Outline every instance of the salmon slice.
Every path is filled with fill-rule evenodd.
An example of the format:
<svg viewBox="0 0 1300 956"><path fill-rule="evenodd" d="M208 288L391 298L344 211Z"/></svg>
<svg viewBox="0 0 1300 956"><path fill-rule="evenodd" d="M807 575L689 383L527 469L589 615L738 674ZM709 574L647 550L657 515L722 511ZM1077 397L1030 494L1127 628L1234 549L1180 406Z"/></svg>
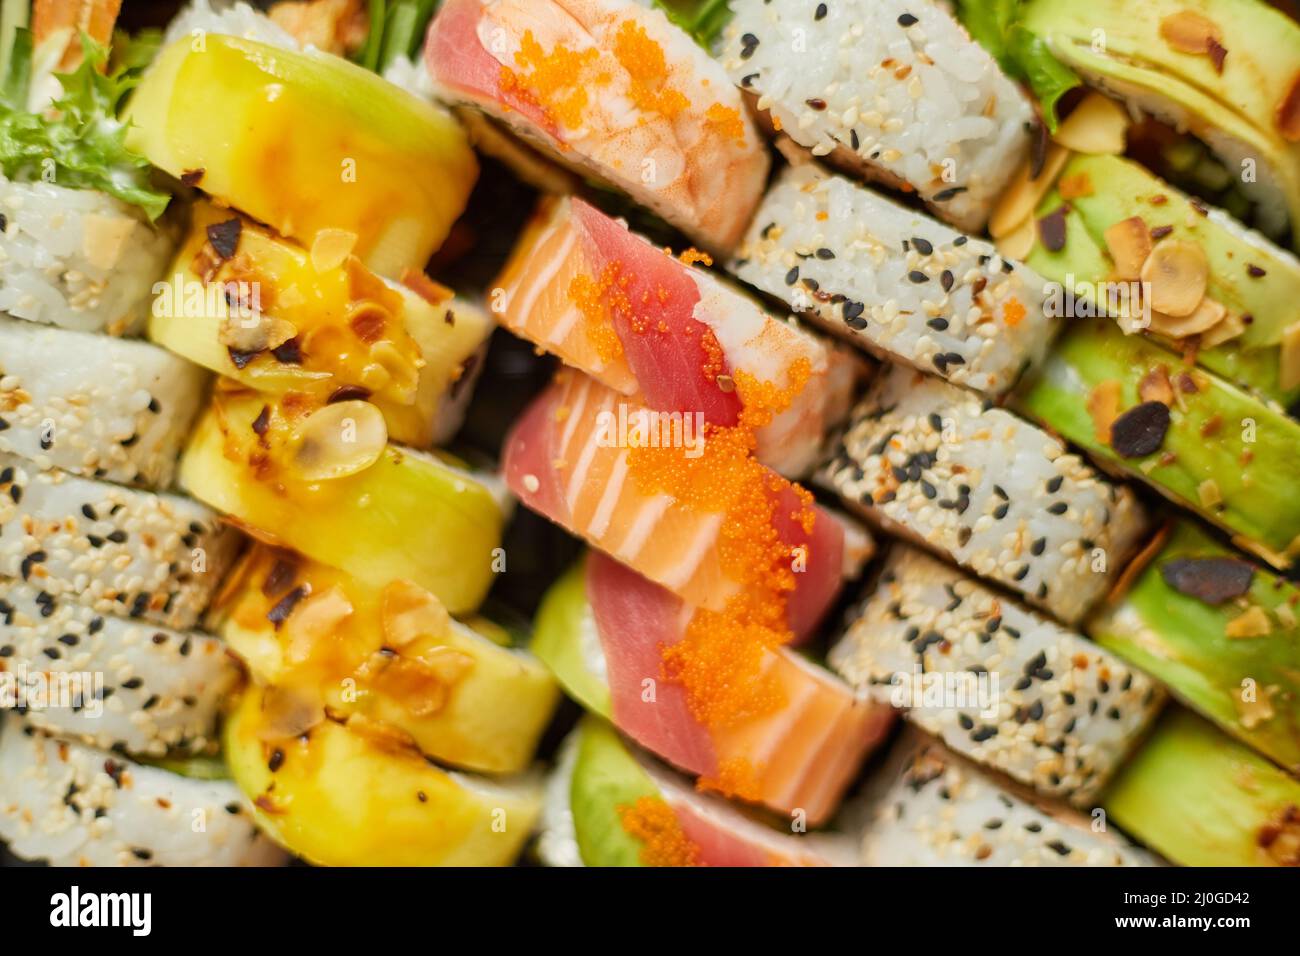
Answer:
<svg viewBox="0 0 1300 956"><path fill-rule="evenodd" d="M444 100L480 109L556 160L621 189L715 253L726 254L736 245L761 197L770 160L739 93L720 65L659 10L623 0L446 0L431 25L424 56L428 71Z"/></svg>
<svg viewBox="0 0 1300 956"><path fill-rule="evenodd" d="M739 483L747 487L756 482L775 504L770 523L735 529L737 511L746 503L685 501L646 488L635 477L635 454L643 458L642 450L618 446L626 430L642 415L653 422L647 410L588 377L566 371L527 409L506 440L503 455L504 480L523 503L696 606L720 612L739 591L759 586L738 579L727 559L727 541L746 534L773 530L790 557L790 588L785 597L786 622L797 638L812 632L838 594L844 562L844 525L806 502L802 492L758 464L717 453L718 468L745 468ZM656 467L666 473L691 464L692 447L668 447L655 450ZM696 471L714 467L709 456L729 438L712 431L703 437ZM665 434L662 415L656 434ZM722 484L720 494L736 491ZM696 426L683 424L682 435Z"/></svg>
<svg viewBox="0 0 1300 956"><path fill-rule="evenodd" d="M564 197L543 200L495 285L502 290L500 319L507 328L610 387L655 410L703 413L710 424L735 426L744 407L770 420L757 429L758 458L783 474L797 476L809 470L818 458L822 437L845 417L866 363L820 341L793 322L774 319L749 298L703 270L673 256L581 200Z"/></svg>
<svg viewBox="0 0 1300 956"><path fill-rule="evenodd" d="M690 689L664 677L665 650L683 641L693 609L674 595L608 557L593 553L587 561L587 591L605 660L613 724L656 756L705 779L707 786L791 814L803 813L809 826L820 824L831 816L866 755L883 740L894 718L890 707L857 698L847 684L784 647L762 650L751 682L756 697L777 690L778 700L754 699L752 716L724 727L708 727L694 715Z"/></svg>
<svg viewBox="0 0 1300 956"><path fill-rule="evenodd" d="M61 72L74 70L81 63L83 50L79 38L82 31L99 45L108 48L121 6L121 0L34 0L31 25L34 42L39 45L52 39L66 45L57 67Z"/></svg>

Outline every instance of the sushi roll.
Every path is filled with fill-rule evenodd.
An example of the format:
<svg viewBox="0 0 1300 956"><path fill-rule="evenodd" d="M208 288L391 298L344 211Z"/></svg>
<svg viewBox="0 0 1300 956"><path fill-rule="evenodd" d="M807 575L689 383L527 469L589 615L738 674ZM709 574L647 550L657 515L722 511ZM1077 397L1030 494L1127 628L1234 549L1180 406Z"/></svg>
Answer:
<svg viewBox="0 0 1300 956"><path fill-rule="evenodd" d="M709 424L734 426L742 415L769 419L757 431L757 457L782 474L797 476L810 470L819 454L824 433L846 415L864 364L826 345L797 326L766 314L755 302L703 271L659 248L578 198L544 201L496 283L502 306L499 316L503 325L616 391L652 409L685 413L699 409ZM785 407L771 408L775 396Z"/></svg>
<svg viewBox="0 0 1300 956"><path fill-rule="evenodd" d="M690 414L671 416L644 409L618 393L572 371L562 369L551 386L529 406L506 439L501 463L505 481L520 502L694 605L768 627L784 627L795 636L807 636L821 620L840 589L844 549L844 527L816 507L807 491L781 478L753 458L754 432L742 426L705 430Z"/></svg>
<svg viewBox="0 0 1300 956"><path fill-rule="evenodd" d="M1300 250L1300 73L1296 68L1296 51L1300 49L1300 24L1263 0L1159 0L1136 7L1121 0L1032 0L1020 9L1016 25L1045 43L1052 54L1088 84L1122 99L1128 106L1194 136L1218 157L1228 174L1255 204L1256 221L1270 236L1289 239ZM1099 30L1106 42L1095 42Z"/></svg>
<svg viewBox="0 0 1300 956"><path fill-rule="evenodd" d="M846 433L819 478L846 503L889 531L946 556L975 573L1009 589L1068 624L1076 623L1104 594L1147 529L1146 514L1129 488L1105 479L1053 436L965 391L898 366L882 375L854 412Z"/></svg>
<svg viewBox="0 0 1300 956"><path fill-rule="evenodd" d="M493 476L473 473L451 459L388 443L383 415L371 403L351 398L319 406L291 394L278 398L233 388L219 390L195 427L179 468L178 482L186 492L225 515L259 540L292 549L351 574L359 581L379 588L403 578L433 593L454 615L470 612L480 604L504 558L498 547L506 509L505 495Z"/></svg>
<svg viewBox="0 0 1300 956"><path fill-rule="evenodd" d="M918 195L936 215L966 232L980 232L997 197L1029 149L1036 122L1032 106L1017 86L1001 72L993 57L967 35L942 3L931 0L839 0L815 5L792 0L733 0L721 60L732 80L749 95L768 124L817 156L824 156L844 170Z"/></svg>
<svg viewBox="0 0 1300 956"><path fill-rule="evenodd" d="M587 716L562 744L557 764L548 781L538 848L543 862L551 866L705 866L742 867L787 866L851 866L856 864L856 849L848 835L784 833L745 814L723 800L698 792L684 779L623 740L603 721Z"/></svg>
<svg viewBox="0 0 1300 956"><path fill-rule="evenodd" d="M1138 164L1118 156L1071 153L1035 208L1024 206L1031 246L1018 252L1032 268L1055 284L1048 303L1054 315L1111 315L1126 333L1142 332L1192 358L1199 365L1270 400L1288 405L1300 398L1300 329L1293 306L1300 296L1300 260L1234 220L1231 216L1171 187Z"/></svg>
<svg viewBox="0 0 1300 956"><path fill-rule="evenodd" d="M68 597L103 613L183 628L195 626L239 548L239 535L222 524L209 508L174 494L148 492L82 478L57 470L41 471L25 460L0 452L0 574L30 583L52 597Z"/></svg>
<svg viewBox="0 0 1300 956"><path fill-rule="evenodd" d="M862 839L862 857L866 866L1044 866L1158 866L1157 860L1107 828L1096 815L1090 820L1069 808L1032 799L978 768L918 731L908 729L895 744L887 764L876 773L866 798L869 821Z"/></svg>
<svg viewBox="0 0 1300 956"><path fill-rule="evenodd" d="M561 578L548 594L539 613L532 647L570 695L657 757L699 778L699 787L770 808L810 827L828 821L867 754L884 739L893 721L890 707L855 698L853 691L835 676L786 647L763 643L763 635L729 628L726 621L698 611L609 557L593 552Z"/></svg>
<svg viewBox="0 0 1300 956"><path fill-rule="evenodd" d="M0 724L0 835L16 856L62 866L279 866L287 857L255 828L251 811L233 783L214 775L220 770L210 762L184 762L168 767L138 763L78 744L49 738L11 713Z"/></svg>
<svg viewBox="0 0 1300 956"><path fill-rule="evenodd" d="M1125 766L1104 797L1104 809L1119 826L1172 861L1185 866L1244 867L1300 867L1300 782L1190 711L1172 706L1146 743Z"/></svg>
<svg viewBox="0 0 1300 956"><path fill-rule="evenodd" d="M344 721L326 717L305 719L293 696L272 689L247 691L224 726L225 753L234 779L254 805L258 825L272 838L304 860L322 866L504 866L513 863L532 832L541 810L542 782L538 774L504 778L479 777L440 768L382 725L356 714Z"/></svg>
<svg viewBox="0 0 1300 956"><path fill-rule="evenodd" d="M546 155L630 196L714 254L727 254L738 241L760 197L769 166L769 156L737 92L720 66L659 10L627 0L447 0L435 15L425 47L425 62L439 95L449 102L476 109L504 125Z"/></svg>
<svg viewBox="0 0 1300 956"><path fill-rule="evenodd" d="M1039 361L1056 328L1044 311L1045 282L1025 266L1002 258L988 242L972 239L813 164L803 162L780 173L759 208L729 268L742 280L788 304L791 309L883 358L907 364L985 394L996 395L1010 388L1023 369Z"/></svg>
<svg viewBox="0 0 1300 956"><path fill-rule="evenodd" d="M329 256L319 249L309 252L240 214L201 201L193 209L191 227L173 262L166 285L155 301L148 331L152 340L185 358L253 389L274 394L301 393L318 402L348 397L368 399L383 411L391 439L419 448L448 439L459 424L493 324L486 312L419 274L408 273L409 286L379 278L342 247Z"/></svg>
<svg viewBox="0 0 1300 956"><path fill-rule="evenodd" d="M1129 587L1088 624L1087 631L1098 644L1163 682L1184 704L1295 774L1300 774L1300 677L1295 668L1300 589L1267 570L1243 559L1192 521L1179 520L1146 566L1132 569Z"/></svg>
<svg viewBox="0 0 1300 956"><path fill-rule="evenodd" d="M1154 681L1109 652L915 549L898 546L890 555L876 583L853 612L851 622L829 656L831 666L855 688L875 700L906 708L907 719L963 756L1009 776L1047 796L1087 806L1126 757L1163 704L1163 693Z"/></svg>
<svg viewBox="0 0 1300 956"><path fill-rule="evenodd" d="M148 343L107 337L0 318L0 453L17 454L43 468L58 468L80 475L121 483L165 487L171 483L179 454L201 402L209 377L204 371Z"/></svg>
<svg viewBox="0 0 1300 956"><path fill-rule="evenodd" d="M363 585L346 574L289 553L258 544L228 582L225 596L213 612L214 628L246 663L255 681L301 695L305 706L345 718L358 714L407 735L422 752L444 763L483 772L506 773L525 770L559 699L555 682L542 664L525 652L505 646L454 619L431 593L403 579L394 580L381 589Z"/></svg>
<svg viewBox="0 0 1300 956"><path fill-rule="evenodd" d="M446 110L408 93L359 66L313 49L294 51L239 37L201 34L202 44L186 36L163 49L139 84L129 103L127 144L160 169L257 220L319 255L331 259L340 249L357 256L370 270L391 279L422 268L462 211L477 176L477 164L462 130Z"/></svg>
<svg viewBox="0 0 1300 956"><path fill-rule="evenodd" d="M1040 421L1109 468L1130 475L1232 535L1235 543L1285 571L1300 553L1300 499L1292 493L1295 448L1300 447L1300 422L1204 369L1186 367L1181 358L1142 336L1127 336L1109 319L1076 320L1053 352L1012 399L1018 411Z"/></svg>
<svg viewBox="0 0 1300 956"><path fill-rule="evenodd" d="M226 695L237 687L241 678L238 666L216 638L101 614L72 600L56 598L47 591L16 581L0 579L0 660L6 673L26 678L30 687L45 688L46 701L28 701L24 711L32 726L106 750L159 758L171 752L206 753L216 748L218 717Z"/></svg>

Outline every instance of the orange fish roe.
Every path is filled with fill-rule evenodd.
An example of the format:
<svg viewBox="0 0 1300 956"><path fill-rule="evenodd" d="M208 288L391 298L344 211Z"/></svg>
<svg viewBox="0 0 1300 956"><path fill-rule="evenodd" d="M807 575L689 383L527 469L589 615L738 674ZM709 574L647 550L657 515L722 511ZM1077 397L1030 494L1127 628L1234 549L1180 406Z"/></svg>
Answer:
<svg viewBox="0 0 1300 956"><path fill-rule="evenodd" d="M588 334L592 341L601 360L609 364L623 355L622 343L610 319L610 308L628 309L630 305L624 291L628 280L619 274L618 264L612 261L602 269L600 276L595 278L584 273L579 273L571 280L568 292L569 296L587 321Z"/></svg>
<svg viewBox="0 0 1300 956"><path fill-rule="evenodd" d="M627 72L630 82L629 96L638 109L659 114L670 120L679 115L689 107L690 101L682 92L667 85L670 74L662 46L648 36L643 27L631 20L625 20L620 25L614 40L614 56Z"/></svg>
<svg viewBox="0 0 1300 956"><path fill-rule="evenodd" d="M1005 305L1003 311L1003 318L1005 323L1010 327L1015 327L1026 317L1026 309L1019 299L1011 298Z"/></svg>
<svg viewBox="0 0 1300 956"><path fill-rule="evenodd" d="M643 844L640 856L641 865L651 867L684 867L701 866L699 847L686 836L674 811L661 797L642 796L634 804L617 807L623 829Z"/></svg>
<svg viewBox="0 0 1300 956"><path fill-rule="evenodd" d="M698 263L708 266L713 265L713 259L709 254L693 247L688 247L677 257L680 262L689 266Z"/></svg>
<svg viewBox="0 0 1300 956"><path fill-rule="evenodd" d="M521 38L521 49L514 55L519 72L502 65L500 82L504 92L511 92L542 109L553 123L572 129L581 127L588 102L588 89L583 77L584 69L597 61L599 54L595 47L576 52L558 44L547 54L530 29Z"/></svg>
<svg viewBox="0 0 1300 956"><path fill-rule="evenodd" d="M715 102L709 106L705 113L706 122L713 126L718 132L739 142L743 142L745 137L745 126L740 113L737 109Z"/></svg>
<svg viewBox="0 0 1300 956"><path fill-rule="evenodd" d="M698 789L705 791L712 791L726 796L755 801L761 800L760 789L756 772L753 766L747 759L733 758L722 762L716 774L711 777L701 777L697 783Z"/></svg>

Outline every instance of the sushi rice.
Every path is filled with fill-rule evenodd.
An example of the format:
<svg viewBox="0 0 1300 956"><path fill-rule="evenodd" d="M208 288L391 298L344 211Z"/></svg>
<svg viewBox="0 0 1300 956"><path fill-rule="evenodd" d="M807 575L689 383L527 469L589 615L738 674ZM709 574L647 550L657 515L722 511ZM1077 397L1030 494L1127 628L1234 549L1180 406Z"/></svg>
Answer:
<svg viewBox="0 0 1300 956"><path fill-rule="evenodd" d="M205 371L146 342L118 339L0 318L0 450L25 457L41 468L61 468L74 473L121 483L165 487L170 484L179 454L201 402L209 376Z"/></svg>
<svg viewBox="0 0 1300 956"><path fill-rule="evenodd" d="M1146 514L1129 488L1107 480L1051 435L963 390L897 366L881 376L851 417L851 423L819 479L852 507L891 532L941 553L981 576L1018 593L1066 623L1075 623L1103 596L1148 527Z"/></svg>
<svg viewBox="0 0 1300 956"><path fill-rule="evenodd" d="M207 507L177 495L132 489L75 476L56 469L41 471L24 459L0 452L0 575L23 579L54 597L67 596L99 611L184 628L195 625L233 561L240 537Z"/></svg>
<svg viewBox="0 0 1300 956"><path fill-rule="evenodd" d="M0 835L21 858L45 860L56 866L278 866L287 861L286 855L256 829L250 808L231 781L191 778L151 765L136 763L92 748L47 737L11 713L0 724Z"/></svg>
<svg viewBox="0 0 1300 956"><path fill-rule="evenodd" d="M757 109L768 116L768 123L817 156L825 156L842 169L918 194L938 216L966 231L981 230L999 193L1028 151L1035 122L1033 108L1017 86L1001 73L994 59L966 34L941 3L930 0L831 0L817 5L800 0L732 0L733 17L725 33L722 63L735 83L753 96Z"/></svg>
<svg viewBox="0 0 1300 956"><path fill-rule="evenodd" d="M1109 652L916 549L899 546L892 551L878 579L854 613L853 620L829 656L831 666L863 694L908 708L909 721L942 739L948 747L982 765L999 770L1049 796L1087 805L1124 760L1162 705L1164 694L1154 681ZM963 698L931 696L925 680L952 682L951 692Z"/></svg>
<svg viewBox="0 0 1300 956"><path fill-rule="evenodd" d="M1011 387L1024 367L1039 361L1046 349L1056 325L1044 312L1045 282L1025 266L1004 259L986 242L970 238L808 162L783 170L767 193L729 268L741 279L882 358L903 362L982 393L997 395Z"/></svg>
<svg viewBox="0 0 1300 956"><path fill-rule="evenodd" d="M28 707L25 712L32 726L114 752L160 757L172 752L206 753L216 749L218 716L225 698L240 682L240 669L218 640L207 635L184 632L100 614L74 601L56 598L35 586L0 578L0 657L7 673L16 673L49 688L49 699L41 706Z"/></svg>

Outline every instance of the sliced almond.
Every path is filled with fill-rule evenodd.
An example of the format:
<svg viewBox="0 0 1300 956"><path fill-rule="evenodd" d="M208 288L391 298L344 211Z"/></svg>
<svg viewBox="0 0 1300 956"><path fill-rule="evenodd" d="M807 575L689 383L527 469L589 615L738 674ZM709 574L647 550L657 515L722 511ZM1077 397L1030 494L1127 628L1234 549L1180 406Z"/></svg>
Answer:
<svg viewBox="0 0 1300 956"><path fill-rule="evenodd" d="M1019 261L1027 257L1033 247L1037 235L1036 224L1033 218L1029 217L1009 233L995 240L995 246L1002 258Z"/></svg>
<svg viewBox="0 0 1300 956"><path fill-rule="evenodd" d="M312 689L300 687L267 687L264 693L262 704L264 720L259 736L265 740L283 740L298 737L307 732L326 718L325 710Z"/></svg>
<svg viewBox="0 0 1300 956"><path fill-rule="evenodd" d="M1094 425L1095 438L1100 443L1109 444L1112 425L1120 414L1121 400L1121 383L1117 380L1109 379L1098 383L1091 391L1088 396L1086 407Z"/></svg>
<svg viewBox="0 0 1300 956"><path fill-rule="evenodd" d="M1272 630L1272 623L1264 609L1257 605L1252 605L1244 612L1229 622L1225 627L1225 633L1228 638L1241 639L1267 636Z"/></svg>
<svg viewBox="0 0 1300 956"><path fill-rule="evenodd" d="M1279 102L1275 112L1275 123L1283 138L1290 142L1300 142L1300 71L1297 71L1293 76L1287 91Z"/></svg>
<svg viewBox="0 0 1300 956"><path fill-rule="evenodd" d="M1062 176L1058 183L1058 191L1064 201L1094 195L1094 187L1090 176L1087 171Z"/></svg>
<svg viewBox="0 0 1300 956"><path fill-rule="evenodd" d="M1218 485L1213 479L1207 479L1198 484L1198 498L1202 506L1206 508L1212 508L1222 503L1222 495Z"/></svg>
<svg viewBox="0 0 1300 956"><path fill-rule="evenodd" d="M1030 158L1024 161L1001 198L990 219L989 226L990 235L997 239L1009 234L1031 217L1039 202L1059 175L1069 156L1069 151L1056 143L1050 143L1047 149L1042 168L1037 178L1032 178L1033 167Z"/></svg>
<svg viewBox="0 0 1300 956"><path fill-rule="evenodd" d="M1284 389L1290 389L1300 386L1300 320L1288 326L1282 333L1279 352L1279 384Z"/></svg>
<svg viewBox="0 0 1300 956"><path fill-rule="evenodd" d="M137 223L135 219L125 215L105 216L90 213L83 221L83 254L89 263L96 268L105 271L111 270L116 266Z"/></svg>
<svg viewBox="0 0 1300 956"><path fill-rule="evenodd" d="M325 228L316 233L310 252L310 256L313 267L319 274L336 268L343 264L351 254L358 238L356 234L349 231L335 228Z"/></svg>
<svg viewBox="0 0 1300 956"><path fill-rule="evenodd" d="M1181 239L1167 238L1156 244L1140 270L1140 279L1149 286L1152 309L1174 317L1191 316L1205 297L1209 274L1208 259L1199 244Z"/></svg>
<svg viewBox="0 0 1300 956"><path fill-rule="evenodd" d="M449 613L438 598L427 590L405 580L391 582L384 590L382 600L382 621L386 645L400 650L421 639L440 638L448 632L451 626Z"/></svg>
<svg viewBox="0 0 1300 956"><path fill-rule="evenodd" d="M1126 133L1132 122L1122 105L1094 91L1086 96L1060 125L1053 138L1056 143L1077 152L1096 155L1121 155L1126 146Z"/></svg>
<svg viewBox="0 0 1300 956"><path fill-rule="evenodd" d="M1225 320L1227 313L1226 307L1212 299L1205 297L1189 316L1171 316L1157 310L1152 310L1150 327L1152 331L1173 339L1182 339L1214 329Z"/></svg>
<svg viewBox="0 0 1300 956"><path fill-rule="evenodd" d="M1223 37L1222 32L1216 23L1208 18L1194 11L1185 9L1165 17L1161 22L1159 30L1161 36L1171 48L1188 54L1207 54L1211 48L1211 41L1221 46Z"/></svg>
<svg viewBox="0 0 1300 956"><path fill-rule="evenodd" d="M286 657L290 664L299 665L311 659L334 635L339 627L355 610L341 587L335 586L326 591L308 596L294 610L292 618L292 635Z"/></svg>
<svg viewBox="0 0 1300 956"><path fill-rule="evenodd" d="M1246 325L1239 313L1226 313L1222 320L1201 335L1200 344L1202 349L1214 348L1244 333ZM1207 298L1207 302L1212 301Z"/></svg>
<svg viewBox="0 0 1300 956"><path fill-rule="evenodd" d="M308 481L332 480L358 473L373 465L383 453L387 443L386 425L382 414L376 406L360 399L327 405L313 412L299 425L291 445L290 468L298 478Z"/></svg>
<svg viewBox="0 0 1300 956"><path fill-rule="evenodd" d="M1153 246L1149 228L1144 220L1137 215L1114 223L1105 230L1103 236L1114 265L1115 278L1125 280L1137 279L1144 264L1151 254Z"/></svg>
<svg viewBox="0 0 1300 956"><path fill-rule="evenodd" d="M1175 394L1165 366L1159 365L1149 371L1140 381L1138 387L1138 394L1141 401L1157 401L1167 405L1173 405Z"/></svg>

